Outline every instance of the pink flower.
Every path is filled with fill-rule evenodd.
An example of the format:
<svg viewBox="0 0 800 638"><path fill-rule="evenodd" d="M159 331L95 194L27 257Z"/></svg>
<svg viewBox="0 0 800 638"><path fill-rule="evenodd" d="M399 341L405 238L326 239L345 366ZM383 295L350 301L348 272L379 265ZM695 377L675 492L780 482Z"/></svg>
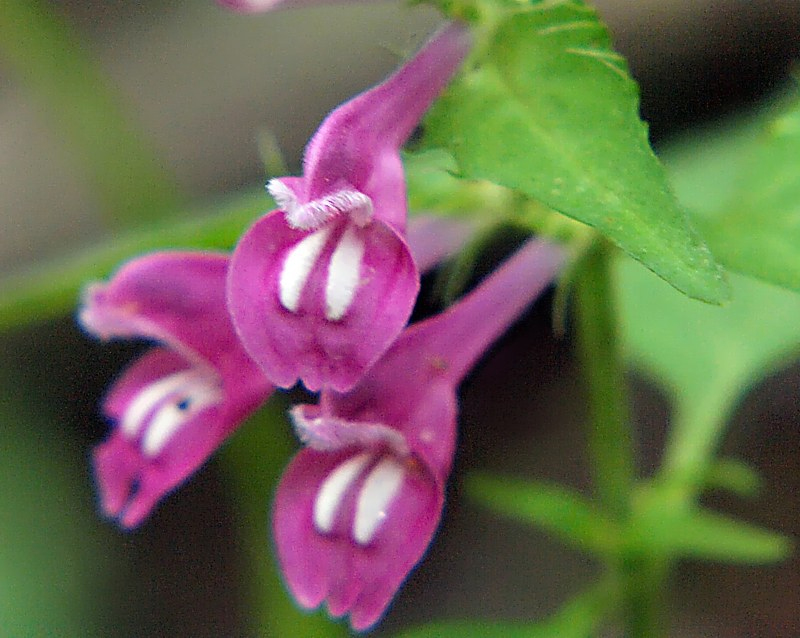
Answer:
<svg viewBox="0 0 800 638"><path fill-rule="evenodd" d="M470 45L467 28L454 24L441 31L413 59L383 83L340 106L327 117L306 147L303 176L272 179L267 188L281 207L258 220L242 238L233 254L228 283L228 302L233 321L246 350L276 385L289 388L300 379L312 392L328 387L341 391L350 389L396 338L409 319L419 288L419 273L404 237L407 213L404 176L399 149L460 64Z"/></svg>
<svg viewBox="0 0 800 638"><path fill-rule="evenodd" d="M127 529L140 525L159 500L191 476L238 426L267 398L274 389L240 345L227 312L225 301L225 281L229 260L225 255L194 253L159 253L133 260L122 267L108 283L89 286L78 318L85 329L99 338L134 338L154 340L157 344L134 363L118 379L106 396L102 410L115 426L108 439L94 450L94 464L103 512Z"/></svg>
<svg viewBox="0 0 800 638"><path fill-rule="evenodd" d="M325 4L324 0L218 0L218 4L239 12L248 13L262 12L267 11L295 6L311 5L316 4Z"/></svg>
<svg viewBox="0 0 800 638"><path fill-rule="evenodd" d="M347 392L323 391L318 405L297 406L291 414L300 438L308 445L290 463L279 486L274 507L274 531L279 561L289 588L301 606L311 609L325 601L332 617L349 614L352 627L360 632L377 623L407 575L423 556L438 525L443 508L445 483L450 471L455 448L457 409L457 386L488 347L553 279L562 262L562 251L543 242L531 241L465 298L442 314L409 327L352 390Z"/></svg>

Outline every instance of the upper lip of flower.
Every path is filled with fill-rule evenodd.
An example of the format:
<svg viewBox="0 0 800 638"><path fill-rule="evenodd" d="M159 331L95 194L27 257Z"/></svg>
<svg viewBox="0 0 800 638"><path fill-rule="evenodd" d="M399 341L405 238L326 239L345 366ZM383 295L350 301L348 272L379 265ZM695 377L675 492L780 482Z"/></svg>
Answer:
<svg viewBox="0 0 800 638"><path fill-rule="evenodd" d="M78 323L89 332L103 340L122 338L139 339L147 339L163 344L186 359L188 364L205 370L210 374L216 374L214 366L203 356L187 344L176 334L159 323L143 316L138 305L133 302L121 305L105 302L104 297L109 284L96 282L85 288L81 307L78 313Z"/></svg>
<svg viewBox="0 0 800 638"><path fill-rule="evenodd" d="M306 446L319 451L337 451L357 446L368 446L389 451L400 458L408 457L411 452L405 437L397 429L378 422L366 421L355 421L323 413L316 406L298 405L289 412L298 437Z"/></svg>
<svg viewBox="0 0 800 638"><path fill-rule="evenodd" d="M465 25L453 21L443 28L410 60L383 82L339 106L327 116L309 142L304 155L303 177L271 179L269 189L286 213L288 224L300 228L315 228L335 214L349 213L358 225L366 225L374 216L400 231L404 230L407 216L404 173L399 151L432 103L449 81L471 48L471 33Z"/></svg>
<svg viewBox="0 0 800 638"><path fill-rule="evenodd" d="M350 214L354 222L360 226L365 226L371 221L373 214L373 206L372 201L368 196L352 187L346 187L307 202L301 202L297 195L279 179L271 179L267 185L267 190L285 214L287 222L293 229L310 230L318 228L339 214Z"/></svg>

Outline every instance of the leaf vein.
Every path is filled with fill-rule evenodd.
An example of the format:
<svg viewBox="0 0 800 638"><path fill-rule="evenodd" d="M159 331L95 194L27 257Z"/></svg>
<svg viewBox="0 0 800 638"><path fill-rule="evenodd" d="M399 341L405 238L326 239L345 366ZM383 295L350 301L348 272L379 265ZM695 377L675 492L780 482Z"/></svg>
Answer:
<svg viewBox="0 0 800 638"><path fill-rule="evenodd" d="M613 52L586 48L566 48L565 52L585 57L596 60L608 68L625 81L628 82L629 80L627 73L616 64L625 59Z"/></svg>
<svg viewBox="0 0 800 638"><path fill-rule="evenodd" d="M576 30L588 28L595 29L601 28L597 22L593 20L575 20L577 21L551 25L537 30L537 35L547 35L560 32Z"/></svg>
<svg viewBox="0 0 800 638"><path fill-rule="evenodd" d="M541 11L543 12L563 6L570 7L577 10L588 13L593 13L593 9L575 1L576 0L542 0L544 1L527 8L531 11Z"/></svg>

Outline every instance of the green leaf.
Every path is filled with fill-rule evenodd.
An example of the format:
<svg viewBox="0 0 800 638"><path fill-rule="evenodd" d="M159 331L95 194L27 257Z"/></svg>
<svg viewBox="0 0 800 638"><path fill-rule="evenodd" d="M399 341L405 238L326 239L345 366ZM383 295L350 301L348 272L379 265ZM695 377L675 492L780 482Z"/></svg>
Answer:
<svg viewBox="0 0 800 638"><path fill-rule="evenodd" d="M669 531L664 528L663 538L666 547L675 553L690 557L734 563L756 564L779 561L788 557L791 551L791 541L785 537L767 530L717 514L705 511L700 511L687 518L682 524Z"/></svg>
<svg viewBox="0 0 800 638"><path fill-rule="evenodd" d="M646 127L638 117L638 88L629 75L623 58L611 49L608 33L593 10L579 1L535 2L506 9L494 30L478 43L473 65L453 84L426 121L426 143L451 150L464 178L488 180L517 190L594 228L684 293L716 304L726 299L729 293L723 275L700 238L693 232L669 188L664 171L649 146Z"/></svg>
<svg viewBox="0 0 800 638"><path fill-rule="evenodd" d="M547 638L558 635L545 627L532 625L522 625L518 623L480 621L454 621L434 623L401 633L396 638ZM575 636L588 636L588 634L571 634Z"/></svg>
<svg viewBox="0 0 800 638"><path fill-rule="evenodd" d="M514 192L490 182L479 180L471 181L460 179L456 175L458 167L452 155L442 149L431 149L420 152L407 152L403 154L403 162L406 176L409 210L416 212L434 212L445 215L462 215L479 213L481 217L495 220L500 216L507 215L514 197Z"/></svg>
<svg viewBox="0 0 800 638"><path fill-rule="evenodd" d="M619 545L620 529L607 515L581 495L564 487L550 484L489 476L473 476L468 479L466 486L469 495L495 511L515 520L543 529L585 550L601 553L611 552Z"/></svg>
<svg viewBox="0 0 800 638"><path fill-rule="evenodd" d="M604 584L600 584L567 603L549 619L533 624L498 622L456 621L435 623L400 633L396 638L588 638L594 635L605 619L615 602L611 588Z"/></svg>
<svg viewBox="0 0 800 638"><path fill-rule="evenodd" d="M727 266L742 273L752 275L772 283L800 292L800 100L796 100L791 108L770 125L764 138L750 150L747 162L738 177L736 187L721 209L721 214L699 220L715 255Z"/></svg>
<svg viewBox="0 0 800 638"><path fill-rule="evenodd" d="M163 249L203 249L226 250L231 249L247 226L261 213L268 209L270 200L261 192L242 195L216 208L213 214L200 212L183 216L178 220L165 220L144 230L130 231L75 255L39 265L35 268L0 279L0 330L71 313L78 303L80 292L88 281L106 277L124 261L142 253Z"/></svg>
<svg viewBox="0 0 800 638"><path fill-rule="evenodd" d="M659 157L664 164L673 189L680 203L696 215L708 216L718 214L723 203L729 201L750 155L759 138L766 113L773 113L774 107L767 103L754 113L743 114L701 127L694 127L682 134L674 137L659 149Z"/></svg>
<svg viewBox="0 0 800 638"><path fill-rule="evenodd" d="M744 522L705 510L675 508L665 509L662 500L658 500L658 490L654 490L648 517L639 519L639 527L634 526L633 538L640 549L646 548L648 552L718 561L727 563L756 564L780 561L788 557L791 551L791 541L784 536Z"/></svg>
<svg viewBox="0 0 800 638"><path fill-rule="evenodd" d="M719 459L712 465L707 474L705 481L707 487L727 490L743 497L756 497L763 488L763 480L757 471L742 462L731 459Z"/></svg>
<svg viewBox="0 0 800 638"><path fill-rule="evenodd" d="M625 259L619 261L617 271L621 333L628 357L635 365L651 374L672 396L676 404L674 424L667 447L663 476L673 481L684 482L695 488L701 485L709 470L711 456L730 413L741 395L766 375L792 359L800 349L800 296L744 277L731 277L734 300L724 307L715 307L695 302L679 294L632 261Z"/></svg>

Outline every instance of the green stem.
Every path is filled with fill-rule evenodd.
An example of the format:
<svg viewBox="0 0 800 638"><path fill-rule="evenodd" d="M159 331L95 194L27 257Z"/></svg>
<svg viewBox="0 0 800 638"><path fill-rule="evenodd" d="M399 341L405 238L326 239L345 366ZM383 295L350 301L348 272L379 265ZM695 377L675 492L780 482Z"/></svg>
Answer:
<svg viewBox="0 0 800 638"><path fill-rule="evenodd" d="M694 404L689 408L682 405L677 406L673 423L666 446L663 463L659 473L659 479L670 491L670 500L677 506L685 508L692 506L702 490L706 479L706 473L710 467L720 439L731 416L732 406L726 394L714 392L709 388L707 399L701 403Z"/></svg>
<svg viewBox="0 0 800 638"><path fill-rule="evenodd" d="M589 250L584 257L582 266L576 277L577 315L578 342L581 362L589 396L590 429L588 442L596 489L601 504L620 520L625 520L630 510L630 502L635 482L635 470L623 366L616 333L617 318L613 304L614 297L610 279L609 246L598 243Z"/></svg>
<svg viewBox="0 0 800 638"><path fill-rule="evenodd" d="M64 144L64 151L81 162L98 194L106 220L115 226L138 225L158 219L168 212L174 212L178 204L177 191L150 147L143 140L138 130L131 126L118 97L109 87L101 71L84 48L70 26L51 11L52 4L36 0L3 0L0 4L0 61L7 64L21 82L36 94Z"/></svg>
<svg viewBox="0 0 800 638"><path fill-rule="evenodd" d="M589 397L590 426L588 437L589 452L593 468L595 487L601 505L615 517L625 529L632 521L636 483L636 474L623 362L617 336L617 315L614 305L611 271L611 246L599 240L585 254L576 274L577 322L579 353ZM653 638L661 633L664 585L669 565L660 557L643 554L632 547L608 565L621 588L625 633L629 638Z"/></svg>
<svg viewBox="0 0 800 638"><path fill-rule="evenodd" d="M642 555L628 558L624 564L624 588L625 604L624 609L627 638L657 638L665 634L665 585L670 569L670 561L664 556Z"/></svg>

